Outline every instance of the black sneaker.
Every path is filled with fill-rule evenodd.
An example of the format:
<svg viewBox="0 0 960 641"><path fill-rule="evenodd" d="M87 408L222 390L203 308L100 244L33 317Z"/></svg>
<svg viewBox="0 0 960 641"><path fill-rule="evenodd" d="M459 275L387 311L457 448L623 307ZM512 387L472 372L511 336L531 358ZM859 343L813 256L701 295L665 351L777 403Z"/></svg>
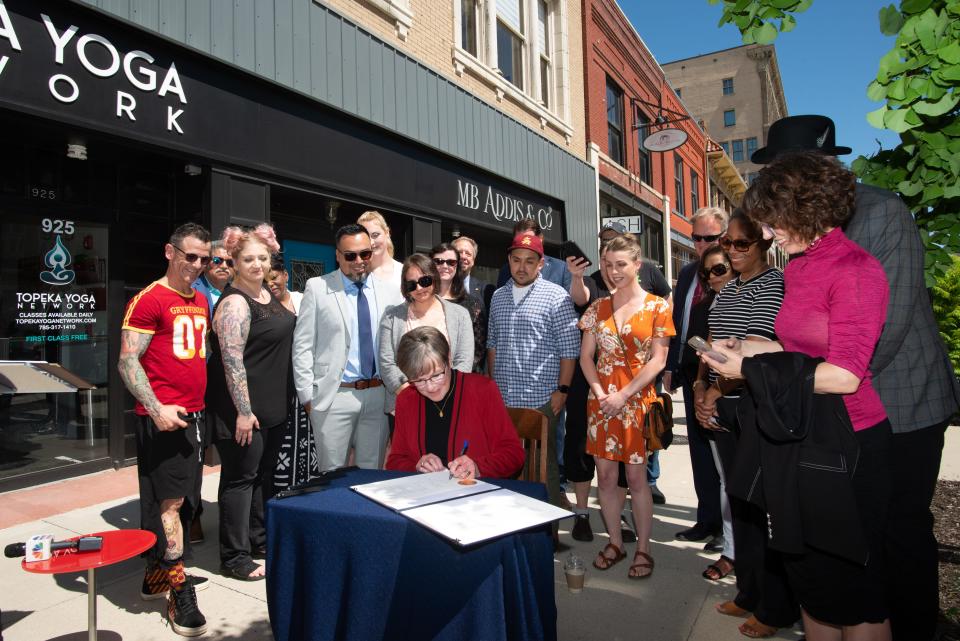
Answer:
<svg viewBox="0 0 960 641"><path fill-rule="evenodd" d="M653 503L657 505L663 505L666 503L666 499L664 495L658 488L655 484L650 487L652 496Z"/></svg>
<svg viewBox="0 0 960 641"><path fill-rule="evenodd" d="M190 637L200 636L206 633L207 627L205 618L199 610L194 585L186 582L180 589L170 589L167 604L167 616L173 630L181 636Z"/></svg>
<svg viewBox="0 0 960 641"><path fill-rule="evenodd" d="M141 598L146 601L156 600L168 597L169 587L167 582L165 573L161 570L162 577L162 583L156 580L152 572L148 570L142 583L140 594ZM186 574L186 581L191 584L197 592L205 590L209 585L208 577Z"/></svg>
<svg viewBox="0 0 960 641"><path fill-rule="evenodd" d="M594 537L590 523L588 514L576 514L574 523L571 534L572 538L579 541L593 541Z"/></svg>

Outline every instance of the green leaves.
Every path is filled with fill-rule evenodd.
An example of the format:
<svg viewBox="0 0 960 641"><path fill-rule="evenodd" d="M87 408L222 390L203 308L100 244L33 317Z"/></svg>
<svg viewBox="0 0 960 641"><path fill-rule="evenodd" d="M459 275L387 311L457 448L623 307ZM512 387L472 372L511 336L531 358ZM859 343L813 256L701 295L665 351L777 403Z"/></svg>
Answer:
<svg viewBox="0 0 960 641"><path fill-rule="evenodd" d="M743 44L769 44L774 42L779 33L785 33L793 30L797 24L795 17L791 14L801 13L811 6L813 0L723 0L723 11L717 27L730 23L735 25L741 33ZM707 0L712 4L718 4L721 0Z"/></svg>
<svg viewBox="0 0 960 641"><path fill-rule="evenodd" d="M861 156L852 163L852 169L864 182L898 192L915 217L926 249L926 279L929 287L952 266L951 254L960 254L960 80L960 0L901 0L898 7L892 4L879 10L879 29L884 35L897 37L894 46L879 60L876 78L867 85L866 94L872 102L886 101L882 106L865 116L873 127L899 132L902 143L892 150L881 150L870 158ZM731 22L740 30L744 44L768 44L774 42L778 35L793 30L797 23L795 16L809 8L814 0L707 0L711 4L722 4L722 13L718 27Z"/></svg>
<svg viewBox="0 0 960 641"><path fill-rule="evenodd" d="M881 34L888 36L892 36L897 34L903 25L904 19L895 6L891 4L887 7L881 8L879 15Z"/></svg>

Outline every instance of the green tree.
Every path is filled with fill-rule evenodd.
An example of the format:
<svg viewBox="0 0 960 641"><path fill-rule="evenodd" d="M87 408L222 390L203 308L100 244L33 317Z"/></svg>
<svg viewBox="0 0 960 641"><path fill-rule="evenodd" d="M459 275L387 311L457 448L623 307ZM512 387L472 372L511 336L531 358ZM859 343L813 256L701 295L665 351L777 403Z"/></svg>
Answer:
<svg viewBox="0 0 960 641"><path fill-rule="evenodd" d="M899 193L914 215L926 248L926 279L929 287L953 266L952 256L960 252L960 83L960 0L901 0L899 9L892 4L880 10L879 27L882 33L897 36L894 46L879 62L877 77L867 86L867 95L874 101L886 100L881 108L866 115L873 126L900 133L900 144L892 150L883 150L871 157L860 156L852 164L853 171L865 182ZM745 44L773 42L779 33L792 30L796 25L794 14L804 12L813 0L707 0L712 4L723 3L720 25L732 22L740 30Z"/></svg>
<svg viewBox="0 0 960 641"><path fill-rule="evenodd" d="M952 267L941 276L937 278L931 290L931 296L935 314L938 321L940 332L946 345L955 372L960 372L960 257L954 256L952 262Z"/></svg>

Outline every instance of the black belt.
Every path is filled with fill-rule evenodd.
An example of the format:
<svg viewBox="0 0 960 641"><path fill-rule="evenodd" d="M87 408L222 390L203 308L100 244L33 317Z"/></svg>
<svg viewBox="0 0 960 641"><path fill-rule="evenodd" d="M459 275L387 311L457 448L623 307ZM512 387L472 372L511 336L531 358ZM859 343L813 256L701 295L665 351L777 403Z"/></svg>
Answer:
<svg viewBox="0 0 960 641"><path fill-rule="evenodd" d="M178 417L182 420L187 422L191 422L195 423L201 421L204 415L204 411L202 409L201 411L189 412L178 412Z"/></svg>

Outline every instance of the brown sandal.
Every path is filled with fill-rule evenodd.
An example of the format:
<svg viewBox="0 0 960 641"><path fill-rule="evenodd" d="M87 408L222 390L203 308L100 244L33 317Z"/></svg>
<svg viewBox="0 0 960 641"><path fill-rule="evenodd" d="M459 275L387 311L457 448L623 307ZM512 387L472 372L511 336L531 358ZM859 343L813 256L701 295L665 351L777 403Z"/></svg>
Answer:
<svg viewBox="0 0 960 641"><path fill-rule="evenodd" d="M767 625L761 622L754 616L751 616L748 620L739 626L740 633L750 638L768 638L773 636L778 631L777 627Z"/></svg>
<svg viewBox="0 0 960 641"><path fill-rule="evenodd" d="M624 559L626 556L625 552L612 543L608 543L601 551L593 562L593 566L600 570L606 570ZM608 549L612 550L616 556L610 557L606 555Z"/></svg>
<svg viewBox="0 0 960 641"><path fill-rule="evenodd" d="M654 567L654 559L647 553L638 550L635 553L633 560L634 562L628 570L628 579L637 580L647 578L652 575ZM646 569L650 570L644 573L635 573L635 570L644 570ZM638 557L642 558L646 562L640 563L636 562Z"/></svg>
<svg viewBox="0 0 960 641"><path fill-rule="evenodd" d="M736 605L735 601L726 601L715 606L715 607L718 612L725 615L730 616L744 618L750 615L750 612Z"/></svg>
<svg viewBox="0 0 960 641"><path fill-rule="evenodd" d="M711 564L703 571L702 576L708 580L717 581L725 577L734 572L734 561L722 555L716 562Z"/></svg>

